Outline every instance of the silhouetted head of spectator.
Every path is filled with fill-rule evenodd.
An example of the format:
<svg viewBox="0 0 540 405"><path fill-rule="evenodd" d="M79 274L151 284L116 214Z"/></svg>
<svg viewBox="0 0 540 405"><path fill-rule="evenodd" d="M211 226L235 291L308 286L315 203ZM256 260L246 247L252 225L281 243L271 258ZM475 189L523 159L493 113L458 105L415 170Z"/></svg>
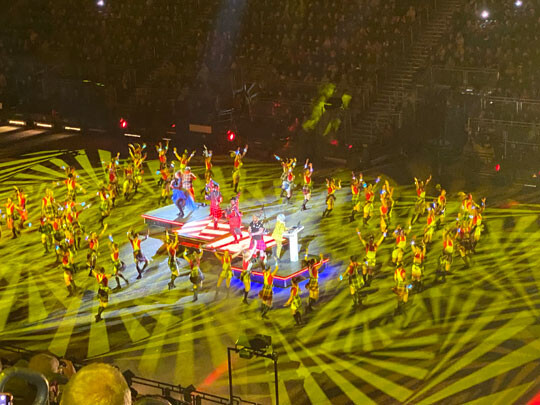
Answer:
<svg viewBox="0 0 540 405"><path fill-rule="evenodd" d="M44 353L40 353L33 356L30 360L28 366L29 369L36 371L42 374L50 381L56 377L59 373L59 360L55 357L49 354Z"/></svg>
<svg viewBox="0 0 540 405"><path fill-rule="evenodd" d="M95 363L84 367L74 375L66 386L61 400L60 405L132 405L131 392L126 381L118 369L106 364L100 363Z"/></svg>

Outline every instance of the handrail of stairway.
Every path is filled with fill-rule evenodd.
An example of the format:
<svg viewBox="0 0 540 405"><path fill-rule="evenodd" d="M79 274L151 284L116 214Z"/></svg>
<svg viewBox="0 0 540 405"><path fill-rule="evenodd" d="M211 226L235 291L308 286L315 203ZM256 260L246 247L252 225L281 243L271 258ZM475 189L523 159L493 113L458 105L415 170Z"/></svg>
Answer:
<svg viewBox="0 0 540 405"><path fill-rule="evenodd" d="M498 69L489 68L473 67L465 67L456 66L450 67L443 65L433 65L432 64L431 69L437 69L445 71L469 72L490 73L499 73Z"/></svg>
<svg viewBox="0 0 540 405"><path fill-rule="evenodd" d="M470 124L478 124L495 125L511 127L516 127L529 129L534 126L535 127L540 124L533 122L522 121L508 120L502 120L486 118L469 118Z"/></svg>
<svg viewBox="0 0 540 405"><path fill-rule="evenodd" d="M540 105L540 99L533 99L514 97L498 96L484 95L486 96L482 96L488 101L500 102L511 103L518 103L527 104Z"/></svg>

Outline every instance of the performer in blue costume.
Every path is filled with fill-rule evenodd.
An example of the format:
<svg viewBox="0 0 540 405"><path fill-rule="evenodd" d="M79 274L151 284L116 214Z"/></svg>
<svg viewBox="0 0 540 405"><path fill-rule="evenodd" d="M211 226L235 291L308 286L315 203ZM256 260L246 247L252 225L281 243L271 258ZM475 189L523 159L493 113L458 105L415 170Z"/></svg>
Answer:
<svg viewBox="0 0 540 405"><path fill-rule="evenodd" d="M186 207L187 193L186 191L182 189L182 180L181 171L176 171L174 178L171 183L171 188L173 192L172 195L172 201L177 207L179 211L179 216L184 218L184 208Z"/></svg>
<svg viewBox="0 0 540 405"><path fill-rule="evenodd" d="M188 191L182 187L183 183L182 178L182 171L177 171L174 178L171 183L171 189L173 190L172 197L172 201L177 207L179 211L179 217L184 217L186 210L194 211L197 207L192 197Z"/></svg>

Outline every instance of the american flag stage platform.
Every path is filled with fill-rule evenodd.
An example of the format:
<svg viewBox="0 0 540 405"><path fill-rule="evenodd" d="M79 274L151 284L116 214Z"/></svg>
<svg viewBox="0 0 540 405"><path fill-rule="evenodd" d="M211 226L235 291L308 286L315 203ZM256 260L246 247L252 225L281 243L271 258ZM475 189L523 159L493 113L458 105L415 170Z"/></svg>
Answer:
<svg viewBox="0 0 540 405"><path fill-rule="evenodd" d="M234 243L234 238L229 231L229 225L221 219L215 230L208 206L201 205L183 217L179 217L177 206L171 205L159 208L142 215L145 222L150 226L157 226L179 234L180 245L190 248L197 248L201 247L206 251L215 251L222 252L226 250L233 254L248 248L252 241L245 225L242 229L242 237L238 243ZM280 260L279 268L274 280L274 286L284 288L290 286L292 278L298 276L309 276L307 267L302 267L302 261L291 262L289 258L288 241L284 238L282 256ZM271 257L270 251L276 246L275 240L269 235L265 235L264 239L268 250L269 262L273 267L274 261ZM263 279L260 267L256 262L252 269L252 281L262 283ZM237 278L243 269L241 255L233 260L233 272Z"/></svg>

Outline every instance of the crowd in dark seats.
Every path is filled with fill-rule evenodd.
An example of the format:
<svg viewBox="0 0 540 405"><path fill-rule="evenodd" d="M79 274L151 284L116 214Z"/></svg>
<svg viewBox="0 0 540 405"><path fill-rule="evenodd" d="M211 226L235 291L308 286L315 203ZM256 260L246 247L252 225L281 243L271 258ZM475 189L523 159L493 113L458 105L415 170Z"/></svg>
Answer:
<svg viewBox="0 0 540 405"><path fill-rule="evenodd" d="M22 85L23 80L38 80L49 74L55 74L81 81L85 80L108 87L117 102L125 102L136 87L153 80L165 87L179 91L193 75L197 61L205 44L204 32L211 24L217 0L186 0L180 3L169 0L137 0L108 2L65 0L28 0L12 3L5 11L9 23L0 28L0 92L6 93L10 90L19 94L40 90ZM22 62L32 66L25 78L21 78L19 66ZM160 76L159 67L166 65L166 74Z"/></svg>
<svg viewBox="0 0 540 405"><path fill-rule="evenodd" d="M390 66L401 54L404 48L410 42L411 31L421 19L416 16L424 13L429 3L414 0L398 1L363 0L354 2L319 0L309 2L269 0L254 2L236 2L226 15L243 19L240 28L235 25L218 26L211 34L213 46L208 48L206 59L211 67L228 66L240 68L249 73L255 66L259 74L253 76L264 81L266 94L286 100L299 100L308 101L314 97L314 86L322 82L332 82L342 89L355 94L364 91L374 90L376 73ZM244 6L243 11L237 9Z"/></svg>
<svg viewBox="0 0 540 405"><path fill-rule="evenodd" d="M528 176L537 165L540 143L540 134L537 129L540 118L540 72L536 67L540 61L540 32L538 28L540 21L540 0L510 0L506 1L486 0L469 0L454 13L450 30L431 54L431 63L449 68L457 68L458 72L446 72L458 79L451 84L457 88L472 87L477 95L480 91L481 97L476 96L473 102L466 103L465 114L473 119L470 127L469 146L475 156L486 163L491 170L494 161L503 161L504 170L516 173L522 171ZM466 86L459 72L462 67L469 70ZM469 68L475 68L481 72L471 72ZM490 69L497 74L489 73Z"/></svg>
<svg viewBox="0 0 540 405"><path fill-rule="evenodd" d="M261 84L263 93L273 98L308 101L315 96L318 82L331 81L354 96L372 92L375 86L375 75L392 64L411 40L411 36L431 3L419 0L361 0L354 2L319 0L314 1L274 0L249 1L187 0L180 3L170 0L91 1L63 0L23 0L9 5L5 12L9 22L0 28L0 97L7 98L6 93L16 96L19 103L23 93L36 94L46 93L48 87L42 85L42 80L56 75L103 85L107 100L112 103L136 102L140 109L170 109L175 101L186 99L188 94L205 93L215 98L209 103L214 106L224 105L233 85L240 85L242 75L255 67L262 68L265 80ZM296 82L302 85L283 85Z"/></svg>
<svg viewBox="0 0 540 405"><path fill-rule="evenodd" d="M540 99L540 73L536 67L540 61L540 32L537 27L540 22L540 2L536 0L510 0L506 1L492 0L468 0L466 4L454 14L451 29L432 54L432 63L449 67L467 67L496 69L500 74L499 79L490 90L492 95L530 99Z"/></svg>

